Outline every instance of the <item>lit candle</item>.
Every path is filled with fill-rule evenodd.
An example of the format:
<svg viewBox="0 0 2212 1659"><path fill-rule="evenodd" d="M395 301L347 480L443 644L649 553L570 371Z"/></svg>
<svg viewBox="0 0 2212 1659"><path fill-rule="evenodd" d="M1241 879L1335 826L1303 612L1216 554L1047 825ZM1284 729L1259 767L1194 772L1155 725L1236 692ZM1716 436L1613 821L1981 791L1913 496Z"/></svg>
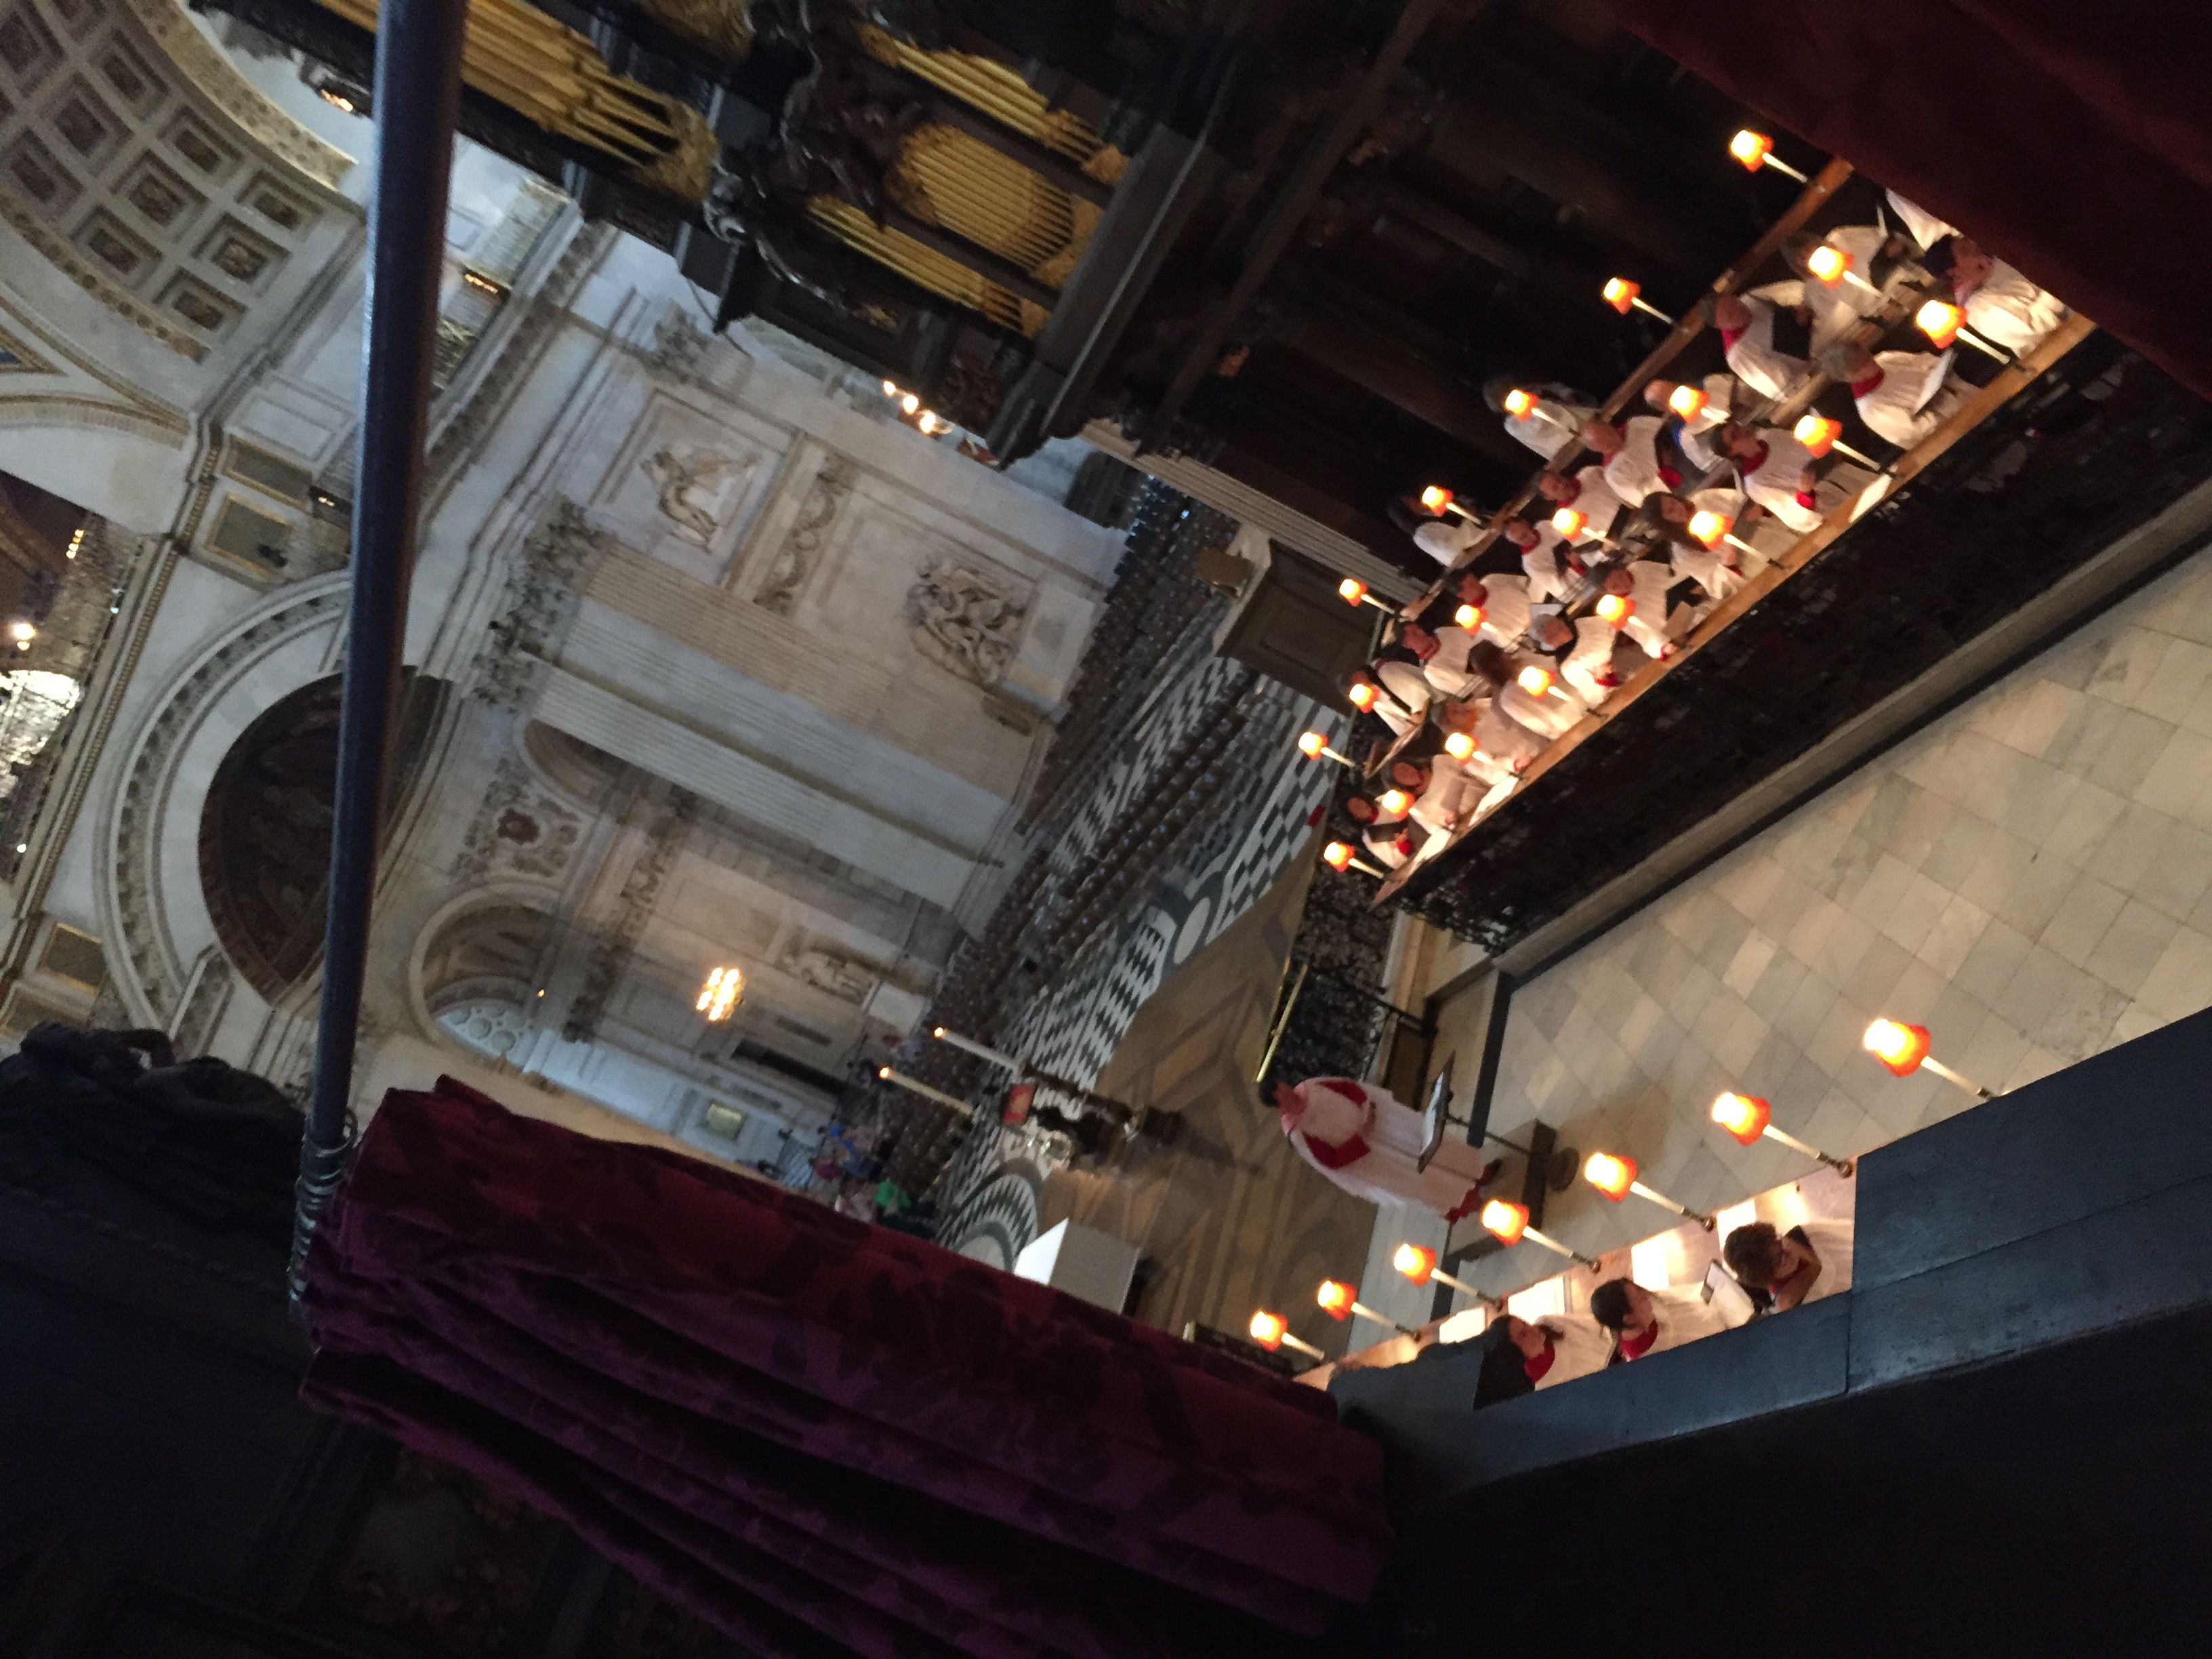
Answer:
<svg viewBox="0 0 2212 1659"><path fill-rule="evenodd" d="M1285 1345L1317 1359L1325 1361L1326 1356L1321 1350L1304 1341L1290 1333L1285 1321L1272 1312L1262 1310L1254 1314L1249 1328L1251 1337L1260 1346L1272 1353Z"/></svg>
<svg viewBox="0 0 2212 1659"><path fill-rule="evenodd" d="M1510 1246L1524 1238L1595 1269L1599 1264L1528 1224L1529 1212L1526 1206L1502 1200L1489 1200L1480 1213L1480 1224L1504 1244Z"/></svg>
<svg viewBox="0 0 2212 1659"><path fill-rule="evenodd" d="M1525 419L1536 409L1537 400L1534 395L1522 389L1516 388L1508 392L1503 401L1505 410L1516 419Z"/></svg>
<svg viewBox="0 0 2212 1659"><path fill-rule="evenodd" d="M1431 485L1423 488L1419 498L1422 506L1428 511L1439 515L1448 511L1471 521L1475 516L1456 502L1453 491L1440 486Z"/></svg>
<svg viewBox="0 0 2212 1659"><path fill-rule="evenodd" d="M1878 472L1886 470L1871 458L1839 441L1842 423L1808 411L1796 424L1792 434L1811 455L1818 458L1835 451Z"/></svg>
<svg viewBox="0 0 2212 1659"><path fill-rule="evenodd" d="M1810 182L1805 174L1773 156L1771 137L1748 130L1739 130L1729 142L1730 155L1749 171L1756 173L1763 167L1771 167L1802 183Z"/></svg>
<svg viewBox="0 0 2212 1659"><path fill-rule="evenodd" d="M1481 625L1486 614L1482 607L1471 604L1462 604L1455 611L1455 624L1462 629L1472 632Z"/></svg>
<svg viewBox="0 0 2212 1659"><path fill-rule="evenodd" d="M1926 1028L1878 1018L1869 1025L1863 1039L1863 1046L1897 1077L1907 1076L1924 1065L1929 1070L1981 1100L1994 1099L1993 1093L1932 1057L1930 1036Z"/></svg>
<svg viewBox="0 0 2212 1659"><path fill-rule="evenodd" d="M1807 255L1807 266L1811 274L1826 285L1832 287L1840 282L1851 267L1851 257L1846 251L1824 242Z"/></svg>
<svg viewBox="0 0 2212 1659"><path fill-rule="evenodd" d="M1754 551L1749 545L1731 533L1733 520L1727 515L1708 511L1700 511L1692 515L1686 527L1690 536L1711 550L1724 540L1744 551Z"/></svg>
<svg viewBox="0 0 2212 1659"><path fill-rule="evenodd" d="M957 1111L964 1116L973 1118L975 1109L963 1100L895 1070L887 1065L878 1067L879 1078Z"/></svg>
<svg viewBox="0 0 2212 1659"><path fill-rule="evenodd" d="M1405 790L1394 787L1383 792L1377 799L1378 804L1385 812L1394 817L1403 815L1413 803L1413 797Z"/></svg>
<svg viewBox="0 0 2212 1659"><path fill-rule="evenodd" d="M1615 629L1622 629L1633 615L1635 607L1632 600L1627 597L1608 592L1600 598L1594 607L1595 614Z"/></svg>
<svg viewBox="0 0 2212 1659"><path fill-rule="evenodd" d="M1625 317L1632 308L1640 310L1671 325L1675 319L1640 298L1640 284L1626 278L1616 276L1607 279L1601 293L1606 302Z"/></svg>
<svg viewBox="0 0 2212 1659"><path fill-rule="evenodd" d="M1387 611L1392 611L1390 606L1370 596L1366 584L1355 578L1346 577L1340 581L1338 591L1340 598L1348 604L1355 605L1364 603Z"/></svg>
<svg viewBox="0 0 2212 1659"><path fill-rule="evenodd" d="M1712 1231L1716 1224L1712 1216L1694 1211L1641 1182L1638 1178L1638 1167L1635 1160L1600 1152L1591 1153L1584 1166L1584 1178L1612 1200L1619 1203L1631 1192L1674 1212L1699 1222L1707 1231Z"/></svg>
<svg viewBox="0 0 2212 1659"><path fill-rule="evenodd" d="M1378 693L1374 686L1363 681L1354 684L1347 693L1348 700L1358 708L1364 712L1370 710L1377 702Z"/></svg>
<svg viewBox="0 0 2212 1659"><path fill-rule="evenodd" d="M1949 346L1957 337L1963 321L1963 313L1958 307L1938 300L1929 300L1920 307L1915 315L1915 324L1938 349Z"/></svg>
<svg viewBox="0 0 2212 1659"><path fill-rule="evenodd" d="M1519 687L1531 696L1542 696L1553 690L1553 678L1550 672L1538 665L1530 665L1519 672L1516 680Z"/></svg>
<svg viewBox="0 0 2212 1659"><path fill-rule="evenodd" d="M1350 868L1355 868L1364 872L1378 877L1384 876L1385 872L1356 857L1351 844L1340 841L1332 841L1322 849L1322 860L1334 870L1340 873Z"/></svg>
<svg viewBox="0 0 2212 1659"><path fill-rule="evenodd" d="M1765 1099L1730 1091L1718 1096L1711 1107L1711 1119L1741 1144L1748 1146L1763 1137L1775 1140L1834 1169L1845 1176L1855 1174L1855 1160L1836 1158L1771 1125L1771 1105Z"/></svg>
<svg viewBox="0 0 2212 1659"><path fill-rule="evenodd" d="M1353 766L1353 761L1328 746L1324 733L1316 731L1307 731L1301 734L1297 743L1299 750L1309 758L1327 757L1349 768Z"/></svg>
<svg viewBox="0 0 2212 1659"><path fill-rule="evenodd" d="M1340 1281L1324 1280L1318 1288L1316 1300L1321 1308L1340 1322L1353 1316L1362 1317L1407 1336L1417 1336L1419 1333L1394 1321L1358 1301L1353 1286Z"/></svg>
<svg viewBox="0 0 2212 1659"><path fill-rule="evenodd" d="M1709 402L1708 395L1702 387L1687 384L1677 385L1668 398L1668 408L1686 421L1694 419L1703 412Z"/></svg>
<svg viewBox="0 0 2212 1659"><path fill-rule="evenodd" d="M1466 732L1455 732L1447 735L1443 744L1444 751L1456 760L1464 761L1471 757L1479 746L1474 738Z"/></svg>
<svg viewBox="0 0 2212 1659"><path fill-rule="evenodd" d="M1571 540L1581 535L1587 526L1588 519L1585 514L1570 506L1563 506L1555 512L1551 520L1552 526L1563 538Z"/></svg>
<svg viewBox="0 0 2212 1659"><path fill-rule="evenodd" d="M1392 1260L1393 1267L1416 1286L1426 1285L1432 1279L1466 1294L1494 1309L1503 1309L1504 1300L1480 1291L1438 1267L1437 1251L1407 1243L1398 1245Z"/></svg>

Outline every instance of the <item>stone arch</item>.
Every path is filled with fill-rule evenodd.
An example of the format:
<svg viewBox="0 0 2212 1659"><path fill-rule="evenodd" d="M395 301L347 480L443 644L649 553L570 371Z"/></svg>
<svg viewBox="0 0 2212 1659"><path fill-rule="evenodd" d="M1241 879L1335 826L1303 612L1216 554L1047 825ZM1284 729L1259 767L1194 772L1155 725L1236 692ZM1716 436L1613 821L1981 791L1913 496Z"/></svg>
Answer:
<svg viewBox="0 0 2212 1659"><path fill-rule="evenodd" d="M217 940L243 979L272 1005L313 971L319 961L324 935L336 767L340 676L329 674L297 688L260 713L225 753L209 787L198 823L198 864L203 893ZM385 815L388 828L417 774L442 701L442 683L410 673L403 687Z"/></svg>

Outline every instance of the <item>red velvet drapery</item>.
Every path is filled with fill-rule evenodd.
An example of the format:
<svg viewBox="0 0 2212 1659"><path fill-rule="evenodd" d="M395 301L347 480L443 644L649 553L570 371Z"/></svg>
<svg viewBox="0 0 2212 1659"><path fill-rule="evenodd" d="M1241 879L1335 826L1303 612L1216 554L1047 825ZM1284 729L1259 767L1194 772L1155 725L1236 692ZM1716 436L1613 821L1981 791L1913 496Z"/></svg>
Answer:
<svg viewBox="0 0 2212 1659"><path fill-rule="evenodd" d="M2212 272L2212 110L2203 89L2212 63L2212 7L2163 0L1605 0L1613 11L1653 45L1773 120L1958 226L2202 394L2212 397L2212 330L2206 324L2207 272Z"/></svg>
<svg viewBox="0 0 2212 1659"><path fill-rule="evenodd" d="M1388 1548L1376 1446L1336 1423L1328 1397L919 1241L854 1222L763 1183L654 1148L600 1142L516 1115L447 1079L431 1094L394 1092L374 1117L311 1253L305 1306L317 1346L305 1397L481 1474L565 1519L606 1554L769 1659L1124 1658L1279 1650L1282 1628L1315 1634L1339 1607L1365 1599Z"/></svg>

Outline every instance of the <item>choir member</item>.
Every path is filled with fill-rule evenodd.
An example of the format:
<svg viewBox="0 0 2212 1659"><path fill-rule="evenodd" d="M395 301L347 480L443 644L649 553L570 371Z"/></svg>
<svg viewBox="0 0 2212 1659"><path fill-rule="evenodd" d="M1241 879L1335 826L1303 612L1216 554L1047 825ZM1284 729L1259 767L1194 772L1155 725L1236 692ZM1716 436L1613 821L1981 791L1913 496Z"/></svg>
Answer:
<svg viewBox="0 0 2212 1659"><path fill-rule="evenodd" d="M1558 678L1590 709L1598 708L1620 681L1614 672L1614 655L1618 637L1610 624L1594 616L1586 616L1571 623L1561 616L1546 616L1539 625L1539 643L1558 660Z"/></svg>
<svg viewBox="0 0 2212 1659"><path fill-rule="evenodd" d="M1500 526L1500 535L1521 550L1526 593L1532 603L1566 599L1583 573L1583 564L1548 520L1534 526L1516 519Z"/></svg>
<svg viewBox="0 0 2212 1659"><path fill-rule="evenodd" d="M1802 293L1813 314L1811 351L1816 356L1839 342L1845 331L1861 321L1881 313L1885 303L1884 291L1911 250L1907 239L1874 224L1835 227L1823 235L1808 232L1793 235L1784 243L1784 258L1803 281ZM1836 247L1850 258L1849 274L1831 285L1814 276L1808 261L1814 250L1826 244Z"/></svg>
<svg viewBox="0 0 2212 1659"><path fill-rule="evenodd" d="M1479 595L1462 593L1466 602L1480 605L1485 613L1479 629L1482 636L1508 650L1516 647L1528 631L1533 613L1529 580L1525 575L1495 574L1484 577L1479 586Z"/></svg>
<svg viewBox="0 0 2212 1659"><path fill-rule="evenodd" d="M1597 401L1556 383L1541 383L1524 388L1538 398L1535 405L1527 415L1516 416L1505 410L1505 398L1517 386L1508 377L1494 376L1486 382L1482 392L1491 409L1504 416L1504 427L1510 435L1547 461L1574 443L1580 426L1594 411Z"/></svg>
<svg viewBox="0 0 2212 1659"><path fill-rule="evenodd" d="M1609 1338L1589 1316L1579 1315L1550 1315L1537 1322L1528 1322L1507 1314L1499 1320L1507 1328L1507 1340L1522 1355L1524 1372L1538 1392L1595 1372L1606 1367L1613 1347Z"/></svg>
<svg viewBox="0 0 2212 1659"><path fill-rule="evenodd" d="M1887 192L1887 198L1892 209L1898 213L1907 232L1920 249L1931 248L1945 239L1958 234L1954 227L1891 190Z"/></svg>
<svg viewBox="0 0 2212 1659"><path fill-rule="evenodd" d="M1403 673L1406 665L1394 661L1389 665L1382 662L1348 671L1339 681L1349 698L1363 684L1375 695L1368 711L1373 713L1396 737L1403 737L1426 722L1431 693L1415 663L1408 678ZM1386 665L1396 671L1389 682L1382 677ZM1405 696L1404 692L1419 691L1417 699ZM1396 682L1404 681L1402 692Z"/></svg>
<svg viewBox="0 0 2212 1659"><path fill-rule="evenodd" d="M1417 622L1407 622L1401 629L1401 643L1419 659L1422 674L1437 696L1457 699L1476 695L1486 689L1480 676L1469 671L1468 659L1478 642L1479 635L1454 623L1430 629Z"/></svg>
<svg viewBox="0 0 2212 1659"><path fill-rule="evenodd" d="M1729 367L1743 386L1763 398L1783 398L1809 368L1811 311L1802 300L1801 283L1776 283L1741 295L1723 295L1714 300L1711 313L1719 330Z"/></svg>
<svg viewBox="0 0 2212 1659"><path fill-rule="evenodd" d="M1853 1231L1850 1223L1816 1218L1780 1234L1771 1224L1759 1220L1732 1230L1723 1243L1723 1256L1729 1270L1748 1290L1771 1298L1772 1310L1780 1312L1850 1288Z"/></svg>
<svg viewBox="0 0 2212 1659"><path fill-rule="evenodd" d="M1538 492L1557 507L1573 508L1584 515L1585 524L1569 541L1577 545L1608 539L1625 505L1606 480L1601 465L1586 465L1571 476L1546 472L1536 479Z"/></svg>
<svg viewBox="0 0 2212 1659"><path fill-rule="evenodd" d="M1655 659L1668 654L1670 648L1666 632L1669 588L1680 578L1671 567L1646 558L1607 573L1601 583L1606 593L1628 599L1633 608L1620 631L1647 655Z"/></svg>
<svg viewBox="0 0 2212 1659"><path fill-rule="evenodd" d="M1823 373L1849 385L1859 417L1870 430L1900 449L1910 449L1935 431L1964 401L1969 390L1951 379L1952 354L1889 349L1873 354L1855 344L1832 348L1823 358Z"/></svg>
<svg viewBox="0 0 2212 1659"><path fill-rule="evenodd" d="M1610 1364L1626 1363L1722 1331L1727 1325L1696 1286L1647 1291L1624 1276L1600 1284L1590 1295L1590 1312L1596 1323L1614 1338Z"/></svg>
<svg viewBox="0 0 2212 1659"><path fill-rule="evenodd" d="M1716 488L1696 492L1692 496L1655 495L1647 501L1647 522L1656 525L1668 545L1672 569L1678 577L1694 580L1715 600L1728 598L1746 580L1739 549L1723 537L1710 548L1689 534L1688 524L1697 512L1712 512L1729 520L1737 531L1747 535L1762 511L1733 489Z"/></svg>
<svg viewBox="0 0 2212 1659"><path fill-rule="evenodd" d="M1447 754L1440 754L1422 763L1399 761L1391 767L1391 783L1415 797L1407 815L1411 821L1426 830L1449 832L1456 830L1496 780L1486 775L1489 769L1479 769L1460 762Z"/></svg>
<svg viewBox="0 0 2212 1659"><path fill-rule="evenodd" d="M1475 1146L1449 1134L1424 1170L1416 1165L1427 1138L1423 1115L1376 1085L1325 1076L1293 1086L1278 1083L1273 1095L1283 1132L1303 1158L1338 1188L1377 1205L1413 1205L1455 1221L1479 1207L1484 1184L1496 1175L1497 1163L1485 1164Z"/></svg>
<svg viewBox="0 0 2212 1659"><path fill-rule="evenodd" d="M1583 433L1583 442L1603 459L1603 476L1613 494L1631 508L1639 507L1653 491L1679 489L1692 466L1676 441L1672 417L1646 416L1632 417L1620 425L1595 419L1585 424Z"/></svg>
<svg viewBox="0 0 2212 1659"><path fill-rule="evenodd" d="M1479 525L1453 514L1418 525L1412 536L1416 546L1437 563L1449 569L1461 555L1470 550L1483 533Z"/></svg>
<svg viewBox="0 0 2212 1659"><path fill-rule="evenodd" d="M2034 285L2008 263L1994 258L1969 237L1956 234L1927 252L1923 261L1931 272L1948 278L1967 327L1989 342L2020 355L2030 350L2069 317L2069 308L2047 291Z"/></svg>
<svg viewBox="0 0 2212 1659"><path fill-rule="evenodd" d="M1710 471L1721 459L1712 445L1711 434L1729 418L1737 394L1737 384L1733 375L1724 373L1705 374L1699 385L1707 400L1696 416L1681 420L1676 434L1683 453L1699 473ZM1644 392L1647 403L1656 413L1669 414L1679 383L1659 378L1648 382Z"/></svg>
<svg viewBox="0 0 2212 1659"><path fill-rule="evenodd" d="M1748 498L1789 527L1802 535L1816 527L1824 518L1815 494L1819 474L1814 458L1788 431L1775 428L1754 428L1732 422L1719 430L1719 444L1735 465L1742 489Z"/></svg>

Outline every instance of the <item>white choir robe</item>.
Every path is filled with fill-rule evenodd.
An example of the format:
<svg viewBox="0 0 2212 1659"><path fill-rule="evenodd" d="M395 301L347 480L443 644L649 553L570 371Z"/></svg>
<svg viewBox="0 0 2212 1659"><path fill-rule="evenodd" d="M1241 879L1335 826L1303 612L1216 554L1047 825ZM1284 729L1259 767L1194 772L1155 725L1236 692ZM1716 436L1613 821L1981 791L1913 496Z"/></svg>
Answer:
<svg viewBox="0 0 2212 1659"><path fill-rule="evenodd" d="M1448 831L1456 829L1482 798L1495 780L1485 778L1447 754L1440 753L1431 760L1430 780L1408 811L1412 821L1427 830Z"/></svg>
<svg viewBox="0 0 2212 1659"><path fill-rule="evenodd" d="M2069 308L2046 290L2039 289L2007 263L1993 259L1991 275L1961 301L1966 325L1987 341L2017 353L2025 354L2069 318Z"/></svg>
<svg viewBox="0 0 2212 1659"><path fill-rule="evenodd" d="M1800 1224L1822 1264L1820 1273L1799 1305L1803 1305L1850 1289L1856 1226L1851 1220L1814 1217Z"/></svg>
<svg viewBox="0 0 2212 1659"><path fill-rule="evenodd" d="M1537 543L1522 555L1526 595L1532 603L1564 599L1579 579L1571 566L1563 566L1563 560L1554 556L1565 553L1564 540L1547 520L1536 526Z"/></svg>
<svg viewBox="0 0 2212 1659"><path fill-rule="evenodd" d="M1680 440L1684 453L1695 467L1709 471L1723 459L1709 436L1729 420L1735 398L1737 383L1731 374L1716 373L1705 376L1701 386L1708 400L1697 416L1681 422Z"/></svg>
<svg viewBox="0 0 2212 1659"><path fill-rule="evenodd" d="M1683 1285L1647 1291L1658 1327L1658 1335L1639 1358L1674 1348L1729 1328L1725 1322L1704 1296L1701 1285Z"/></svg>
<svg viewBox="0 0 2212 1659"><path fill-rule="evenodd" d="M1579 431L1595 411L1540 395L1534 410L1524 416L1505 416L1504 429L1516 439L1547 461L1570 445L1579 445Z"/></svg>
<svg viewBox="0 0 2212 1659"><path fill-rule="evenodd" d="M1377 701L1375 711L1397 736L1403 736L1425 722L1435 692L1420 669L1413 664L1392 660L1382 664L1372 671L1373 677L1389 696Z"/></svg>
<svg viewBox="0 0 2212 1659"><path fill-rule="evenodd" d="M1860 418L1869 428L1890 443L1908 450L1928 436L1962 404L1968 390L1948 377L1954 353L1934 354L1922 351L1886 350L1873 355L1881 379L1863 394L1854 386L1854 400Z"/></svg>
<svg viewBox="0 0 2212 1659"><path fill-rule="evenodd" d="M1678 578L1670 568L1647 558L1636 562L1626 568L1634 585L1629 596L1634 608L1622 630L1646 655L1657 658L1668 642L1666 630L1668 611L1668 590Z"/></svg>
<svg viewBox="0 0 2212 1659"><path fill-rule="evenodd" d="M1434 631L1438 648L1422 665L1423 672L1431 688L1440 696L1455 699L1468 696L1486 689L1489 683L1486 678L1470 672L1466 665L1478 635L1455 625L1448 625Z"/></svg>
<svg viewBox="0 0 2212 1659"><path fill-rule="evenodd" d="M1744 493L1785 526L1802 535L1818 526L1825 516L1818 507L1806 507L1797 501L1798 478L1815 459L1787 430L1763 427L1754 435L1767 449L1765 459L1753 471L1747 473L1738 463L1739 479Z"/></svg>
<svg viewBox="0 0 2212 1659"><path fill-rule="evenodd" d="M1395 870L1409 860L1412 854L1400 851L1395 844L1399 837L1407 834L1405 820L1399 819L1375 825L1362 835L1362 841L1369 854L1385 869Z"/></svg>
<svg viewBox="0 0 2212 1659"><path fill-rule="evenodd" d="M1491 697L1474 705L1480 710L1473 735L1480 746L1478 753L1509 768L1513 761L1533 762L1546 749L1548 738L1516 721Z"/></svg>
<svg viewBox="0 0 2212 1659"><path fill-rule="evenodd" d="M1883 296L1860 284L1872 282L1873 264L1889 234L1876 225L1840 226L1827 232L1824 240L1850 256L1850 272L1832 287L1814 279L1802 283L1804 297L1814 313L1811 348L1816 356L1838 343L1850 327L1882 310Z"/></svg>
<svg viewBox="0 0 2212 1659"><path fill-rule="evenodd" d="M1425 1170L1416 1170L1416 1161L1425 1140L1423 1115L1377 1085L1340 1078L1310 1079L1293 1091L1300 1105L1280 1115L1283 1130L1302 1158L1339 1188L1379 1205L1413 1205L1455 1220L1475 1208L1485 1160L1478 1148L1449 1133Z"/></svg>
<svg viewBox="0 0 2212 1659"><path fill-rule="evenodd" d="M1576 621L1576 641L1559 662L1559 678L1566 687L1579 696L1588 708L1594 709L1601 706L1613 688L1611 677L1616 631L1607 623L1593 616L1586 616Z"/></svg>
<svg viewBox="0 0 2212 1659"><path fill-rule="evenodd" d="M1441 566L1447 568L1480 537L1481 532L1474 523L1454 515L1425 523L1417 527L1413 537L1417 546Z"/></svg>
<svg viewBox="0 0 2212 1659"><path fill-rule="evenodd" d="M1565 504L1584 514L1587 520L1582 532L1571 539L1577 546L1610 536L1624 504L1607 482L1603 467L1589 464L1573 476L1580 487L1574 501Z"/></svg>
<svg viewBox="0 0 2212 1659"><path fill-rule="evenodd" d="M1630 508L1639 507L1651 493L1674 489L1662 476L1657 441L1667 422L1658 416L1633 416L1623 424L1625 441L1622 448L1606 462L1602 473L1612 493Z"/></svg>
<svg viewBox="0 0 2212 1659"><path fill-rule="evenodd" d="M1580 721L1585 711L1581 699L1571 690L1559 686L1538 697L1528 692L1514 679L1497 693L1496 706L1498 713L1547 742L1566 734ZM1515 675L1531 664L1543 668L1558 678L1559 665L1553 658L1534 653L1519 653L1508 659Z"/></svg>
<svg viewBox="0 0 2212 1659"><path fill-rule="evenodd" d="M1906 231L1923 250L1929 249L1944 238L1956 234L1956 228L1904 198L1895 190L1887 191L1887 198L1892 209L1898 213Z"/></svg>
<svg viewBox="0 0 2212 1659"><path fill-rule="evenodd" d="M1530 625L1532 597L1528 578L1504 574L1486 575L1481 579L1487 592L1484 618L1480 629L1480 635L1509 651L1517 647Z"/></svg>
<svg viewBox="0 0 2212 1659"><path fill-rule="evenodd" d="M1731 341L1723 341L1728 366L1742 385L1760 396L1781 399L1809 370L1808 362L1781 351L1773 342L1777 309L1792 309L1802 301L1802 283L1790 282L1774 283L1740 296L1752 317L1749 325Z"/></svg>
<svg viewBox="0 0 2212 1659"><path fill-rule="evenodd" d="M1547 1315L1534 1322L1553 1334L1553 1363L1534 1385L1538 1392L1603 1370L1612 1352L1613 1338L1587 1313Z"/></svg>

